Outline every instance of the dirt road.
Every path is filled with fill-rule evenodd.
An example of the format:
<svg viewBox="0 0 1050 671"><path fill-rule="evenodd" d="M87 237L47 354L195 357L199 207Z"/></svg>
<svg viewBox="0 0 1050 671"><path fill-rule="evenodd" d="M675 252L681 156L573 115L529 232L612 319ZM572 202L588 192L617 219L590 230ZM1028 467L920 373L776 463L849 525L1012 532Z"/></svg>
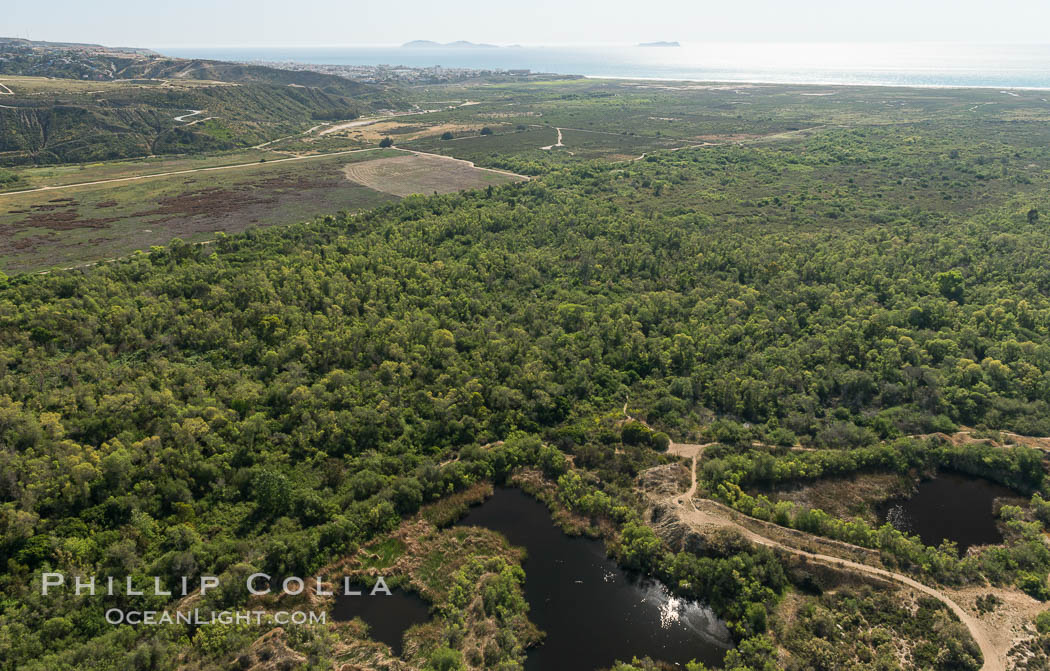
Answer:
<svg viewBox="0 0 1050 671"><path fill-rule="evenodd" d="M309 135L320 128L330 127L318 133L318 137L349 128L366 126L393 119L403 116L407 116L432 113L439 110L421 110L421 111L401 113L366 119L360 119L342 122L324 122L299 133L281 137L250 147L254 149L260 149L285 140Z"/></svg>
<svg viewBox="0 0 1050 671"><path fill-rule="evenodd" d="M428 109L411 112L398 113L385 116L366 119L362 119L339 123L327 128L318 135L320 136L350 128L366 126L406 116L422 115L440 111L440 109ZM477 104L477 103L468 102L458 106Z"/></svg>
<svg viewBox="0 0 1050 671"><path fill-rule="evenodd" d="M550 150L556 147L564 147L563 141L563 137L562 128L556 128L557 132L557 142L554 144L542 147L540 148L543 150Z"/></svg>
<svg viewBox="0 0 1050 671"><path fill-rule="evenodd" d="M692 458L691 486L685 494L671 497L675 505L680 506L681 518L697 529L732 528L753 543L785 552L837 568L843 568L892 581L937 599L949 607L968 630L980 649L984 659L981 671L1006 671L1006 662L1009 650L994 646L992 638L980 622L945 593L902 574L837 557L805 551L764 536L740 524L733 519L734 511L716 502L701 498L698 506L693 497L697 488L697 463L707 445L676 444L672 442L669 452Z"/></svg>
<svg viewBox="0 0 1050 671"><path fill-rule="evenodd" d="M78 187L121 182L130 182L140 180L177 175L252 167L258 167L262 164L258 161L246 163L189 169L118 178L114 178L63 185L46 186L0 193L0 197L33 192L69 189ZM269 160L266 164L272 164L293 161L303 161L364 152L376 151L380 148L373 147L362 149L348 150L315 155L299 156Z"/></svg>
<svg viewBox="0 0 1050 671"><path fill-rule="evenodd" d="M295 134L273 139L251 147L253 149L260 149L272 144L285 140L306 135L308 135L318 129L330 124L330 122L324 122L314 126L300 133Z"/></svg>
<svg viewBox="0 0 1050 671"><path fill-rule="evenodd" d="M205 110L189 110L190 113L179 116L174 117L174 120L178 122L183 122L189 117L200 114Z"/></svg>
<svg viewBox="0 0 1050 671"><path fill-rule="evenodd" d="M331 133L350 128L365 126L374 124L388 119L390 117L380 117L380 118L357 120L338 123L329 127L321 131L318 135L321 136ZM313 129L310 129L303 134L309 134Z"/></svg>
<svg viewBox="0 0 1050 671"><path fill-rule="evenodd" d="M172 171L159 173L74 183L73 184L46 186L0 193L0 197L35 192L52 191L104 184L136 181L164 177L204 172L236 169L264 165L257 161L252 162ZM463 163L475 169L504 175L528 181L530 177L503 170L477 166L472 162L438 154L402 149L393 147L398 151ZM302 156L298 156L269 160L266 164L314 160L359 153L378 151L378 146L369 148L349 150Z"/></svg>
<svg viewBox="0 0 1050 671"><path fill-rule="evenodd" d="M485 171L508 176L525 181L529 181L531 177L503 170L491 168L476 166L473 162L449 156L394 147L392 148L400 151L422 156L426 156L438 158L463 164L477 170Z"/></svg>
<svg viewBox="0 0 1050 671"><path fill-rule="evenodd" d="M191 121L187 123L182 127L186 127L218 118L214 116L207 116L209 117L204 117Z"/></svg>

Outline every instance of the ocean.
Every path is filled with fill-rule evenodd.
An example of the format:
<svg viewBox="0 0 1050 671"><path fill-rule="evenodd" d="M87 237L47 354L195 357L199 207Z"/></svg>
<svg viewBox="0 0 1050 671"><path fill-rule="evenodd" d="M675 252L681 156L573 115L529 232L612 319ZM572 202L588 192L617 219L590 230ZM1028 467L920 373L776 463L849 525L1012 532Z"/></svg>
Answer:
<svg viewBox="0 0 1050 671"><path fill-rule="evenodd" d="M634 45L410 48L402 47L177 47L157 49L168 56L238 61L263 61L326 64L433 66L485 69L529 69L533 71L601 77L731 82L760 82L806 84L1019 88L1050 88L1050 44L1026 45L943 43L687 43L680 47L639 47Z"/></svg>

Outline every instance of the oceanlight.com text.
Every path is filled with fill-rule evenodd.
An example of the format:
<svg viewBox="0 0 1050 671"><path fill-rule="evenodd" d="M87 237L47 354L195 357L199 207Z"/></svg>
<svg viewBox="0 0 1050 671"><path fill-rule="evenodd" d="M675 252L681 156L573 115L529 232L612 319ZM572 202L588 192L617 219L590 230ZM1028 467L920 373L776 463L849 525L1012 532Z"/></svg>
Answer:
<svg viewBox="0 0 1050 671"><path fill-rule="evenodd" d="M279 611L273 612L257 610L243 611L204 611L197 609L182 611L127 610L113 608L106 611L105 618L110 625L144 625L187 624L201 626L216 624L234 624L257 625L264 623L273 623L279 625L325 624L327 620L327 613L310 611Z"/></svg>

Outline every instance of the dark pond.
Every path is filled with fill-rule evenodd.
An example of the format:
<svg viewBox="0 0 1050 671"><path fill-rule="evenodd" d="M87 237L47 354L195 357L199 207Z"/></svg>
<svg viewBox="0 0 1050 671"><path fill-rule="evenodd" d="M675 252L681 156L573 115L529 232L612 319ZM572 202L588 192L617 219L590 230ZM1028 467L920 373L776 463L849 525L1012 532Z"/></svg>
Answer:
<svg viewBox="0 0 1050 671"><path fill-rule="evenodd" d="M974 545L1000 543L1003 539L996 526L993 505L994 499L1002 497L1017 497L1016 493L1003 486L985 479L952 472L943 472L933 479L920 482L915 494L907 499L888 502L880 512L883 519L901 531L919 535L925 545L937 546L945 539L956 541L961 554Z"/></svg>
<svg viewBox="0 0 1050 671"><path fill-rule="evenodd" d="M693 658L710 665L719 665L732 640L723 623L705 606L672 597L662 585L653 581L633 579L607 557L601 541L568 536L555 526L545 505L517 489L499 488L490 500L472 509L458 524L485 527L500 532L514 545L524 547L529 554L523 565L526 574L525 595L530 607L529 618L547 635L541 645L528 651L526 671L590 671L611 666L616 659L628 661L635 656L643 656L683 665Z"/></svg>
<svg viewBox="0 0 1050 671"><path fill-rule="evenodd" d="M392 587L390 596L380 593L373 596L369 595L372 585L358 587L354 586L350 589L359 589L364 593L360 596L345 596L337 589L332 612L333 619L340 621L347 621L359 616L368 625L371 638L390 646L395 655L400 655L403 647L403 636L406 630L414 625L423 623L429 620L429 606L423 599L412 593Z"/></svg>

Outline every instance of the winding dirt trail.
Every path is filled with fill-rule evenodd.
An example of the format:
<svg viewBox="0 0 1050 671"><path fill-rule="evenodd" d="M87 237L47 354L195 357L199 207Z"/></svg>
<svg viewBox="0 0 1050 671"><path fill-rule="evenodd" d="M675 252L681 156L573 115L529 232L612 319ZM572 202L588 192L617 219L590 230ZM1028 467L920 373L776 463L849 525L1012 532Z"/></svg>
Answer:
<svg viewBox="0 0 1050 671"><path fill-rule="evenodd" d="M0 95L14 95L14 92L5 85L0 82Z"/></svg>
<svg viewBox="0 0 1050 671"><path fill-rule="evenodd" d="M190 121L183 126L184 127L192 126L192 125L219 118L215 116L207 116L209 117L204 117Z"/></svg>
<svg viewBox="0 0 1050 671"><path fill-rule="evenodd" d="M189 113L179 116L175 116L174 120L178 122L184 122L189 117L201 114L205 110L189 110Z"/></svg>
<svg viewBox="0 0 1050 671"><path fill-rule="evenodd" d="M731 509L706 499L701 499L699 508L694 500L697 487L697 464L704 451L710 444L681 444L672 442L669 452L692 459L690 488L685 494L672 496L673 503L681 508L681 517L692 526L699 528L726 527L734 529L751 542L788 553L837 568L844 568L898 583L939 600L951 609L968 630L980 649L984 660L981 671L1006 671L1006 661L1009 650L997 648L982 624L944 592L919 582L908 576L846 559L802 550L764 536L736 522L731 515Z"/></svg>

